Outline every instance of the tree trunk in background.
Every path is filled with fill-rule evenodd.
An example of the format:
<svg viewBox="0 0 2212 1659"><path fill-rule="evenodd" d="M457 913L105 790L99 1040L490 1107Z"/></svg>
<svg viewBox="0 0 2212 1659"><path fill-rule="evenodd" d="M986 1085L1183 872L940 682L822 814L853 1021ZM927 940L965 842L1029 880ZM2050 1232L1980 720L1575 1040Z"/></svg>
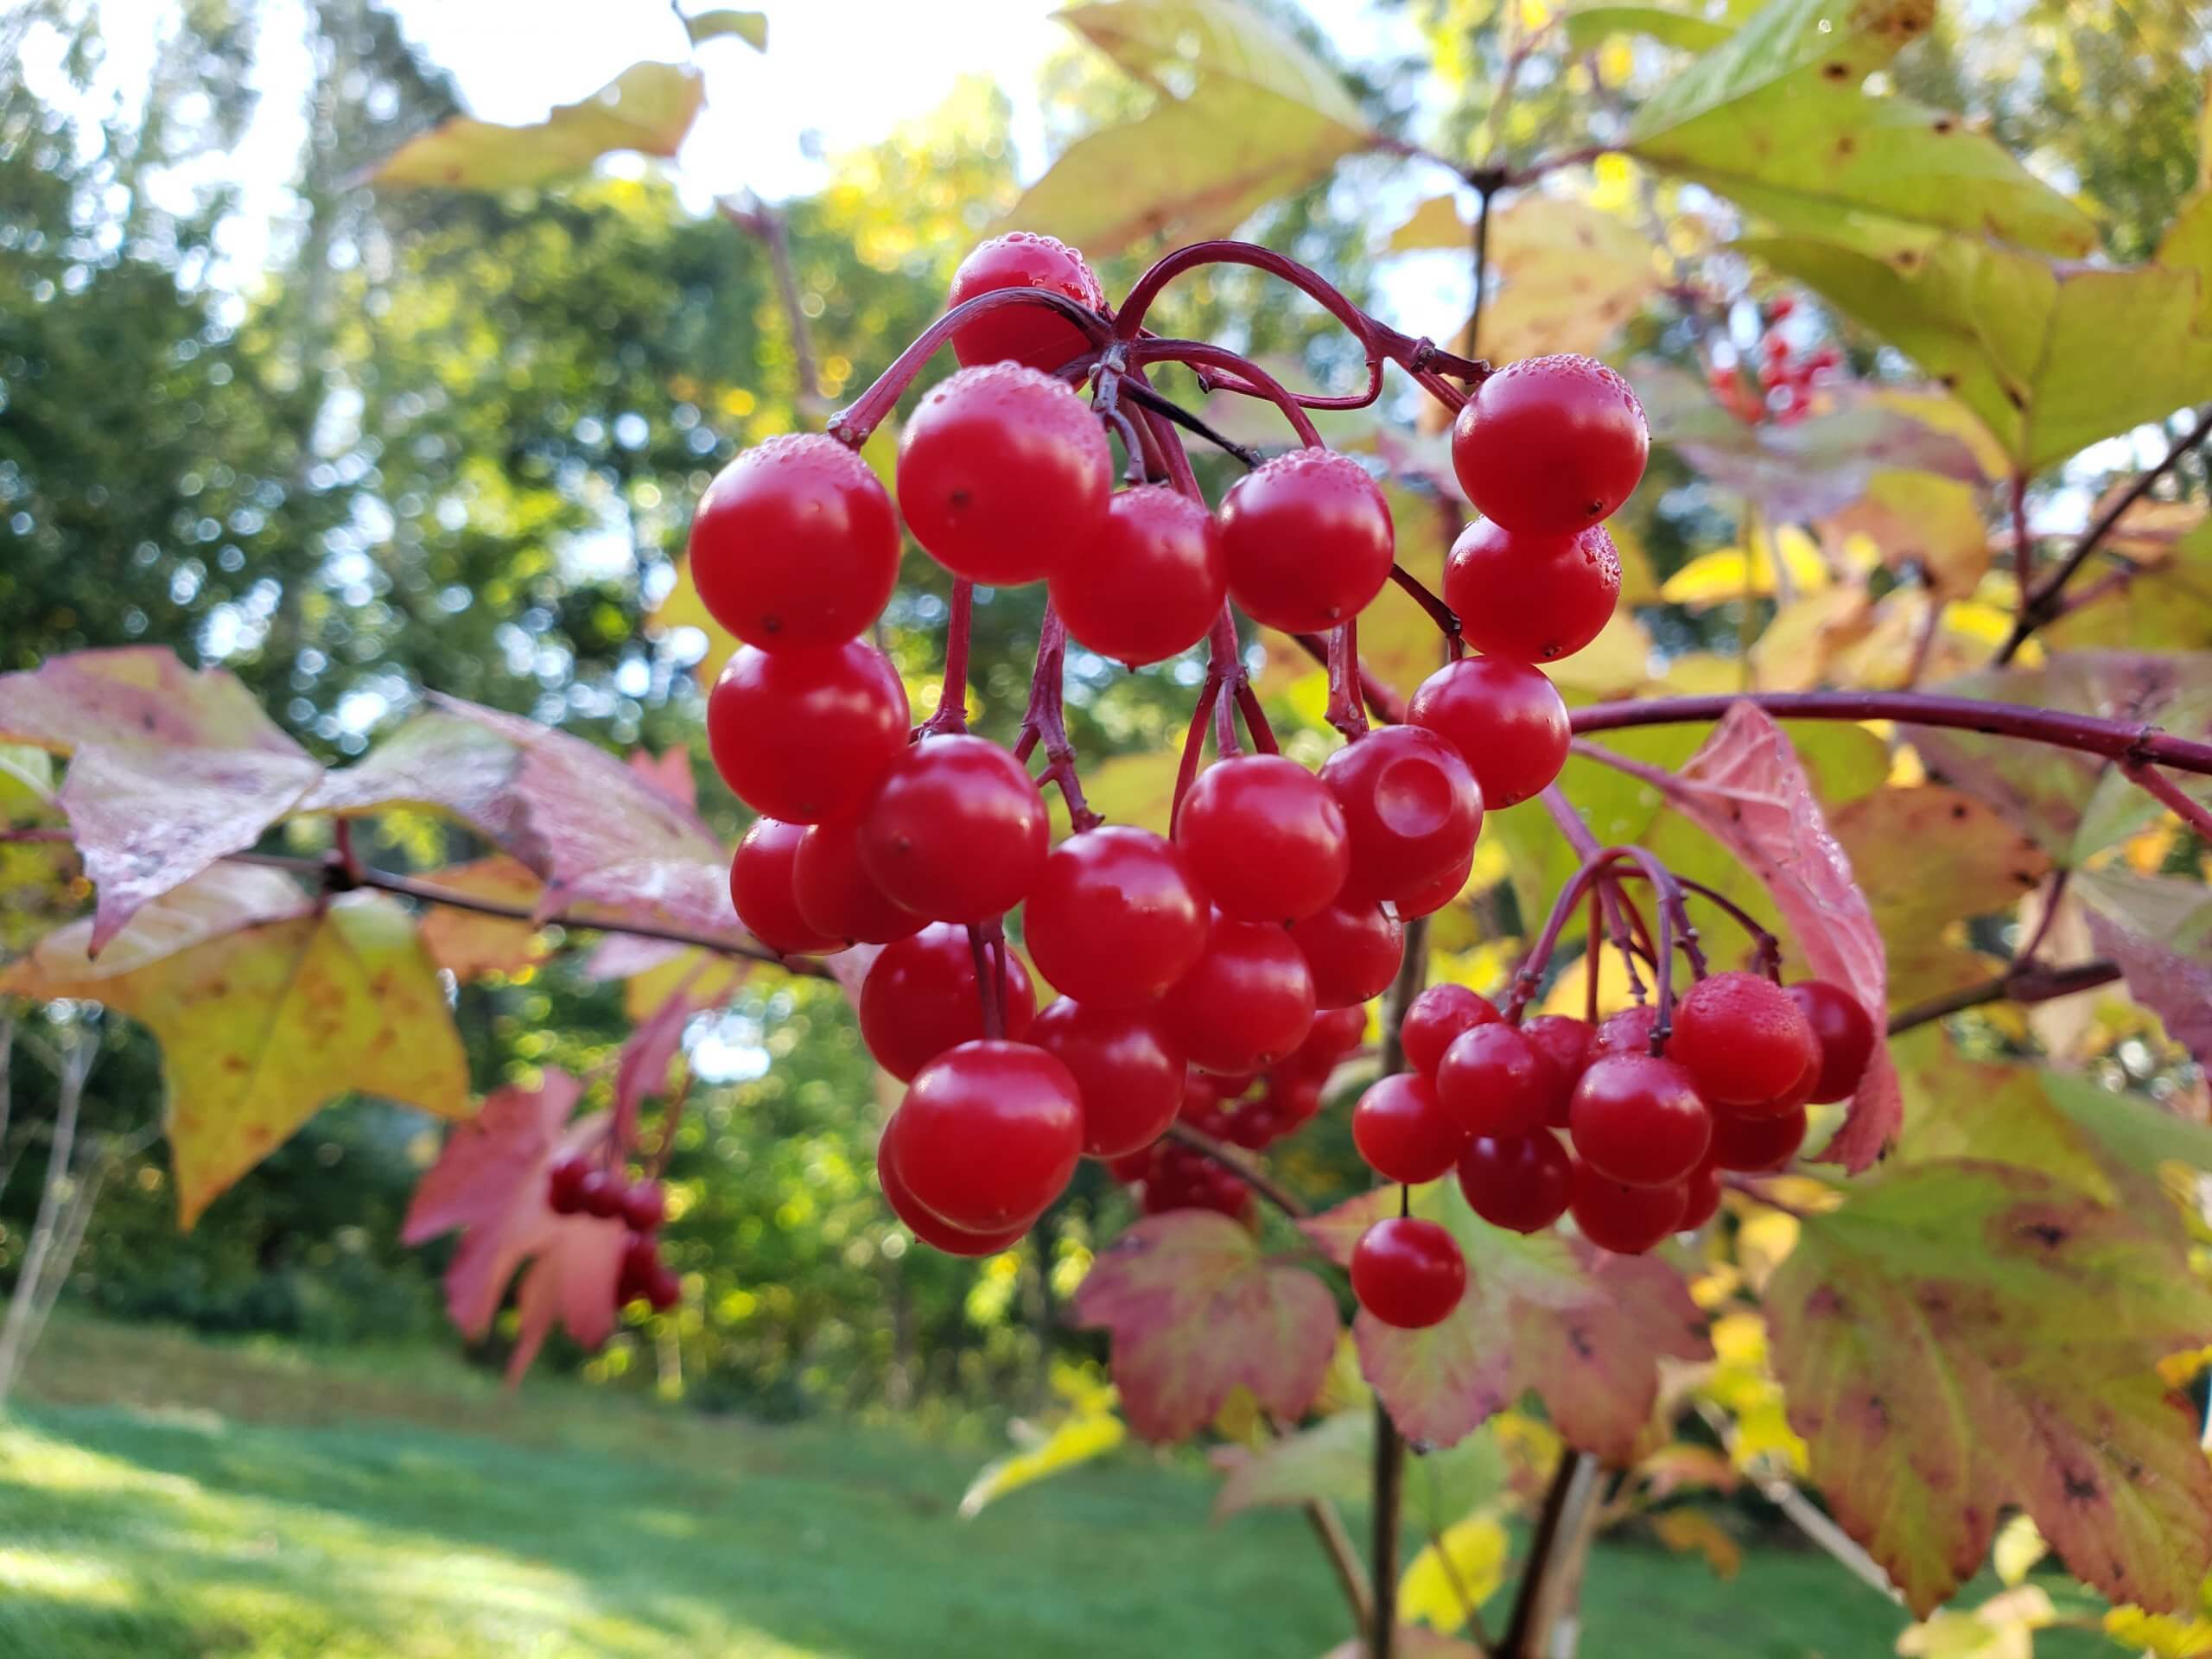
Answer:
<svg viewBox="0 0 2212 1659"><path fill-rule="evenodd" d="M66 1278L70 1252L57 1255L54 1245L67 1230L81 1241L82 1227L65 1228L66 1212L77 1183L72 1170L79 1116L85 1086L98 1052L98 1035L79 1029L58 1062L59 1087L54 1128L40 1204L5 1320L0 1326L0 1407L4 1407L43 1321L41 1303L50 1308L53 1297L43 1291L48 1270Z"/></svg>

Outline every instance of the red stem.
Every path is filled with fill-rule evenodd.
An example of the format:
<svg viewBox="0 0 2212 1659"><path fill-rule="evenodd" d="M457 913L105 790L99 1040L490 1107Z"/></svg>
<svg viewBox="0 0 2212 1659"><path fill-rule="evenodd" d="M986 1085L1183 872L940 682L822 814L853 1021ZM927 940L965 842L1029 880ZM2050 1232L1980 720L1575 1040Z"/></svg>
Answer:
<svg viewBox="0 0 2212 1659"><path fill-rule="evenodd" d="M1071 828L1078 833L1097 826L1101 817L1089 808L1076 768L1077 756L1065 730L1063 695L1064 665L1067 635L1064 623L1048 599L1043 613L1038 648L1027 709L1013 753L1025 763L1041 741L1048 762L1039 776L1039 785L1049 780L1058 786L1070 811Z"/></svg>
<svg viewBox="0 0 2212 1659"><path fill-rule="evenodd" d="M1325 718L1349 742L1364 736L1370 728L1361 694L1367 690L1366 677L1357 661L1357 619L1349 619L1328 634L1325 653L1330 695Z"/></svg>
<svg viewBox="0 0 2212 1659"><path fill-rule="evenodd" d="M917 739L948 733L961 734L968 730L965 709L972 617L974 583L965 578L955 580L952 588L945 662L938 707L917 729L914 734Z"/></svg>
<svg viewBox="0 0 2212 1659"><path fill-rule="evenodd" d="M2200 836L2212 842L2212 811L2183 791L2180 788L2150 766L2137 763L2123 763L2122 771L2133 781L2177 816Z"/></svg>
<svg viewBox="0 0 2212 1659"><path fill-rule="evenodd" d="M1181 340L1146 338L1129 347L1132 365L1141 365L1166 360L1188 365L1227 368L1249 384L1280 410L1305 447L1325 448L1317 429L1298 398L1266 372L1236 353L1210 343Z"/></svg>
<svg viewBox="0 0 2212 1659"><path fill-rule="evenodd" d="M1446 639L1451 661L1459 659L1465 649L1459 618L1443 600L1401 565L1393 564L1389 579L1415 601Z"/></svg>

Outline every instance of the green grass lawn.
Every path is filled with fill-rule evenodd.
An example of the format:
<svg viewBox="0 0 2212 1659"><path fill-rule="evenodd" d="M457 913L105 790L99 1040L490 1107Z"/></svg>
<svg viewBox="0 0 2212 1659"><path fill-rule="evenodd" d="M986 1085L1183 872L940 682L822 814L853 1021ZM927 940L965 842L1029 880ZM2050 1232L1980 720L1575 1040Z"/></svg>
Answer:
<svg viewBox="0 0 2212 1659"><path fill-rule="evenodd" d="M1348 1633L1329 1578L1300 1518L1282 1513L1209 1521L1213 1484L1199 1468L1133 1452L1011 1497L968 1522L954 1508L982 1453L893 1430L719 1423L549 1381L510 1401L487 1380L435 1355L377 1363L207 1344L168 1333L57 1319L13 1419L0 1423L0 1656L22 1659L582 1659L585 1655L693 1659L1007 1659L1306 1658ZM1828 1659L1889 1652L1903 1616L1816 1554L1758 1551L1726 1586L1694 1560L1627 1544L1602 1547L1588 1580L1583 1653L1593 1659Z"/></svg>

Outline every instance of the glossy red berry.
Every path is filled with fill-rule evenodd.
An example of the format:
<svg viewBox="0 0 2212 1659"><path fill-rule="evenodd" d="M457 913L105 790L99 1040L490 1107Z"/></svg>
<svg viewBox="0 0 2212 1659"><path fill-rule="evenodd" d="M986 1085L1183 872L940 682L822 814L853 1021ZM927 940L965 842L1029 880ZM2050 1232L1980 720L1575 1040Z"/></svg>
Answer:
<svg viewBox="0 0 2212 1659"><path fill-rule="evenodd" d="M1808 1098L1815 1103L1831 1103L1847 1100L1858 1089L1876 1042L1876 1030L1864 1004L1847 989L1829 981L1810 980L1793 983L1787 990L1814 1031L1820 1053L1820 1068Z"/></svg>
<svg viewBox="0 0 2212 1659"><path fill-rule="evenodd" d="M1586 1022L1570 1015L1548 1014L1528 1018L1521 1027L1523 1036L1552 1062L1554 1089L1546 1121L1554 1128L1567 1128L1568 1107L1573 1088L1595 1052L1596 1033Z"/></svg>
<svg viewBox="0 0 2212 1659"><path fill-rule="evenodd" d="M1727 1113L1716 1114L1707 1161L1723 1170L1746 1173L1770 1173L1784 1167L1801 1148L1808 1131L1808 1115L1802 1105L1779 1115L1754 1116Z"/></svg>
<svg viewBox="0 0 2212 1659"><path fill-rule="evenodd" d="M1496 1007L1486 998L1461 984L1442 983L1428 986L1413 999L1401 1024L1401 1042L1408 1066L1433 1079L1445 1052L1461 1033L1478 1026L1497 1022L1501 1017Z"/></svg>
<svg viewBox="0 0 2212 1659"><path fill-rule="evenodd" d="M547 1200L549 1207L557 1215L569 1216L585 1212L584 1196L588 1177L594 1172L589 1162L580 1155L568 1154L555 1160L549 1167Z"/></svg>
<svg viewBox="0 0 2212 1659"><path fill-rule="evenodd" d="M1389 579L1395 556L1395 531L1381 489L1357 461L1323 448L1307 447L1271 459L1232 486L1221 506L1221 529L1230 594L1240 609L1263 625L1289 632L1323 632L1365 609Z"/></svg>
<svg viewBox="0 0 2212 1659"><path fill-rule="evenodd" d="M1713 1116L1687 1069L1669 1059L1636 1054L1612 1054L1594 1060L1578 1082L1570 1106L1570 1130L1577 1154L1594 1169L1611 1179L1647 1186L1664 1185L1687 1176L1704 1157L1711 1140Z"/></svg>
<svg viewBox="0 0 2212 1659"><path fill-rule="evenodd" d="M1648 454L1648 432L1642 407L1628 384L1607 366L1586 357L1562 354L1523 359L1492 375L1478 387L1455 420L1451 441L1454 471L1479 512L1513 531L1534 534L1573 532L1597 524L1625 503L1643 475Z"/></svg>
<svg viewBox="0 0 2212 1659"><path fill-rule="evenodd" d="M599 1219L617 1219L620 1215L626 1185L618 1177L604 1168L591 1168L582 1176L576 1185L577 1203L582 1212Z"/></svg>
<svg viewBox="0 0 2212 1659"><path fill-rule="evenodd" d="M1593 1059L1603 1054L1619 1053L1649 1054L1651 1037L1657 1026L1657 1010L1652 1004L1638 1004L1620 1010L1605 1019L1593 1033L1589 1058Z"/></svg>
<svg viewBox="0 0 2212 1659"><path fill-rule="evenodd" d="M1351 846L1344 812L1325 781L1281 754L1251 754L1219 761L1199 774L1178 811L1173 831L1206 893L1224 912L1244 920L1282 923L1312 915L1337 899L1350 867Z"/></svg>
<svg viewBox="0 0 2212 1659"><path fill-rule="evenodd" d="M893 1132L899 1120L896 1113L879 1143L877 1160L879 1183L887 1205L898 1219L921 1242L942 1252L963 1257L977 1257L997 1254L1016 1244L1027 1232L1032 1222L1027 1218L1014 1225L988 1232L972 1232L951 1227L923 1207L899 1177L893 1156Z"/></svg>
<svg viewBox="0 0 2212 1659"><path fill-rule="evenodd" d="M1366 1009L1353 1006L1319 1012L1306 1039L1276 1073L1279 1080L1287 1073L1318 1084L1325 1081L1342 1058L1360 1046L1366 1031Z"/></svg>
<svg viewBox="0 0 2212 1659"><path fill-rule="evenodd" d="M713 617L741 641L769 651L838 645L860 634L880 613L896 583L901 543L890 499L868 464L842 443L822 433L779 435L741 454L715 478L698 506L690 533L689 565L701 601Z"/></svg>
<svg viewBox="0 0 2212 1659"><path fill-rule="evenodd" d="M1554 686L1538 668L1498 658L1471 656L1450 664L1423 682L1408 703L1408 716L1412 724L1436 734L1452 744L1475 778L1484 805L1497 810L1534 797L1556 779L1567 758L1571 734L1567 711Z"/></svg>
<svg viewBox="0 0 2212 1659"><path fill-rule="evenodd" d="M648 1296L656 1275L664 1270L656 1240L646 1234L632 1233L624 1240L618 1271L616 1299L618 1305Z"/></svg>
<svg viewBox="0 0 2212 1659"><path fill-rule="evenodd" d="M1022 900L1041 870L1049 848L1049 819L1042 796L1020 761L1008 751L980 737L955 734L925 738L893 760L862 816L860 842L861 862L880 889L895 902L938 921L977 922L1004 913Z"/></svg>
<svg viewBox="0 0 2212 1659"><path fill-rule="evenodd" d="M1560 1087L1553 1062L1517 1028L1498 1022L1478 1025L1460 1034L1446 1051L1435 1073L1435 1089L1446 1111L1466 1134L1484 1136L1519 1136L1535 1133L1546 1128Z"/></svg>
<svg viewBox="0 0 2212 1659"><path fill-rule="evenodd" d="M1079 251L1050 236L1015 231L988 240L969 251L955 272L946 300L947 311L984 293L1012 287L1054 291L1096 311L1103 309L1104 297L1097 279ZM1072 321L1044 304L1013 303L997 307L962 324L950 336L956 360L969 367L1007 359L1052 374L1086 353L1090 343L1085 333Z"/></svg>
<svg viewBox="0 0 2212 1659"><path fill-rule="evenodd" d="M844 948L847 938L815 928L800 913L794 893L795 856L807 827L762 817L748 829L733 859L730 880L732 901L740 920L753 938L770 949L785 955L824 954Z"/></svg>
<svg viewBox="0 0 2212 1659"><path fill-rule="evenodd" d="M1338 902L1293 924L1288 931L1305 957L1313 978L1317 1007L1333 1010L1362 1005L1388 988L1400 968L1404 948L1402 924L1376 904Z"/></svg>
<svg viewBox="0 0 2212 1659"><path fill-rule="evenodd" d="M1363 1093L1351 1116L1355 1147L1370 1166L1386 1179L1414 1185L1438 1179L1452 1169L1470 1137L1443 1106L1428 1078L1408 1071L1379 1078Z"/></svg>
<svg viewBox="0 0 2212 1659"><path fill-rule="evenodd" d="M910 1080L926 1063L957 1046L981 1039L984 1028L972 949L965 927L936 923L885 948L868 970L859 998L859 1022L863 1040L878 1064L894 1077ZM1007 952L1005 1035L1017 1040L1026 1035L1036 1014L1033 986L1018 956Z"/></svg>
<svg viewBox="0 0 2212 1659"><path fill-rule="evenodd" d="M906 746L910 716L904 684L885 655L870 645L855 641L841 645L778 650L772 654L744 645L726 665L709 695L706 725L714 762L727 785L758 812L791 823L809 823L851 813L872 793L885 771Z"/></svg>
<svg viewBox="0 0 2212 1659"><path fill-rule="evenodd" d="M1556 1137L1547 1130L1503 1137L1476 1136L1459 1160L1458 1174L1462 1193L1475 1213L1491 1224L1527 1235L1552 1225L1567 1209L1569 1197L1571 1158Z"/></svg>
<svg viewBox="0 0 2212 1659"><path fill-rule="evenodd" d="M900 1179L922 1207L955 1228L991 1233L1033 1218L1066 1187L1082 1149L1082 1110L1077 1085L1063 1064L1040 1049L1017 1041L988 1040L964 1044L937 1057L916 1074L896 1115L893 1151Z"/></svg>
<svg viewBox="0 0 2212 1659"><path fill-rule="evenodd" d="M1194 966L1205 946L1211 908L1183 850L1150 830L1128 826L1105 826L1072 836L1052 850L1027 896L1023 914L1023 939L1040 975L1065 994L1094 1007L1131 1007L1155 1001Z"/></svg>
<svg viewBox="0 0 2212 1659"><path fill-rule="evenodd" d="M1132 668L1162 660L1187 649L1204 638L1219 612L1227 582L1219 528L1205 505L1166 486L1147 486L1119 492L1111 499L1103 527L1083 556L1063 562L1049 580L1050 598L1074 640L1093 652Z"/></svg>
<svg viewBox="0 0 2212 1659"><path fill-rule="evenodd" d="M860 840L861 820L849 816L807 827L792 864L793 899L800 917L812 930L842 942L887 944L915 934L930 918L896 902L882 891L863 865Z"/></svg>
<svg viewBox="0 0 2212 1659"><path fill-rule="evenodd" d="M1110 1160L1156 1142L1174 1120L1184 1096L1186 1066L1183 1055L1168 1043L1148 1011L1098 1008L1064 996L1046 1008L1028 1028L1027 1040L1059 1059L1077 1083L1084 1105L1084 1154Z"/></svg>
<svg viewBox="0 0 2212 1659"><path fill-rule="evenodd" d="M1684 1181L1685 1211L1675 1227L1677 1231L1691 1230L1703 1226L1717 1213L1724 1190L1721 1169L1708 1159Z"/></svg>
<svg viewBox="0 0 2212 1659"><path fill-rule="evenodd" d="M1456 900L1465 888L1472 871L1475 853L1471 848L1465 859L1426 885L1392 901L1401 920L1409 921L1435 913Z"/></svg>
<svg viewBox="0 0 2212 1659"><path fill-rule="evenodd" d="M1811 1026L1789 993L1758 974L1732 970L1714 974L1695 984L1675 1006L1669 1055L1689 1070L1707 1099L1722 1106L1751 1106L1783 1098L1821 1056Z"/></svg>
<svg viewBox="0 0 2212 1659"><path fill-rule="evenodd" d="M1470 855L1481 826L1484 802L1467 767L1448 742L1416 727L1398 724L1370 731L1329 756L1319 774L1343 810L1351 860L1343 891L1345 899L1388 899L1419 893Z"/></svg>
<svg viewBox="0 0 2212 1659"><path fill-rule="evenodd" d="M1002 586L1044 579L1071 560L1084 556L1107 515L1113 472L1109 446L1097 418L1067 385L1033 368L1003 362L960 370L925 395L902 435L896 477L899 508L917 540L949 571L976 582Z"/></svg>
<svg viewBox="0 0 2212 1659"><path fill-rule="evenodd" d="M1216 912L1205 950L1193 969L1169 991L1160 1005L1163 1028L1194 1065L1210 1071L1235 1074L1264 1069L1296 1051L1308 1033L1315 1011L1313 981L1304 957L1281 925L1238 920Z"/></svg>
<svg viewBox="0 0 2212 1659"><path fill-rule="evenodd" d="M1459 619L1465 644L1491 657L1529 664L1556 660L1581 650L1599 635L1612 614L1620 589L1621 572L1618 553L1603 525L1556 536L1516 535L1484 518L1465 529L1451 550L1444 575L1444 599Z"/></svg>
<svg viewBox="0 0 2212 1659"><path fill-rule="evenodd" d="M622 1194L621 1215L627 1227L634 1232L646 1234L657 1232L666 1218L665 1191L658 1182L645 1181L631 1185Z"/></svg>
<svg viewBox="0 0 2212 1659"><path fill-rule="evenodd" d="M1583 1236L1599 1248L1619 1254L1643 1254L1680 1229L1688 1207L1689 1193L1685 1181L1656 1186L1627 1185L1608 1178L1580 1159L1572 1163L1569 1208Z"/></svg>
<svg viewBox="0 0 2212 1659"><path fill-rule="evenodd" d="M675 1308L682 1300L682 1281L680 1276L664 1264L658 1264L647 1277L644 1291L645 1298L654 1311L664 1313Z"/></svg>
<svg viewBox="0 0 2212 1659"><path fill-rule="evenodd" d="M1403 1329L1426 1328L1441 1322L1458 1306L1466 1287L1467 1272L1463 1255L1450 1233L1437 1224L1415 1217L1388 1217L1372 1224L1354 1245L1350 1267L1353 1292L1362 1308L1383 1324Z"/></svg>

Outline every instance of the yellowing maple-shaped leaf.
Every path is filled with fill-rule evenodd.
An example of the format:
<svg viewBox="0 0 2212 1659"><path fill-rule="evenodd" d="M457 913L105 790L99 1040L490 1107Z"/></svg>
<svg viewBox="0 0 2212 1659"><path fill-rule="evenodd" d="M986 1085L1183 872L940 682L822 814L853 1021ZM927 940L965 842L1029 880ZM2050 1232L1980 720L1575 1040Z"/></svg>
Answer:
<svg viewBox="0 0 2212 1659"><path fill-rule="evenodd" d="M1339 1327L1334 1296L1316 1275L1300 1267L1271 1262L1252 1235L1224 1216L1182 1211L1141 1220L1101 1252L1072 1300L1077 1325L1108 1330L1112 1340L1112 1370L1129 1427L1146 1440L1179 1440L1209 1423L1239 1385L1278 1417L1296 1419L1310 1406L1326 1374Z"/></svg>
<svg viewBox="0 0 2212 1659"><path fill-rule="evenodd" d="M54 933L0 976L0 990L42 998L70 997L99 1001L146 1024L162 1045L166 1113L182 1223L188 1227L208 1205L328 1102L349 1091L375 1094L454 1118L469 1113L466 1060L435 972L407 911L378 894L343 894L319 908L289 880L267 870L225 865L144 907L97 962L86 955L92 924L83 920Z"/></svg>
<svg viewBox="0 0 2212 1659"><path fill-rule="evenodd" d="M1930 589L1948 599L1971 595L1991 565L1991 548L1974 486L1958 479L1891 469L1870 476L1863 497L1829 521L1829 531L1839 535L1866 534L1879 550L1884 564L1894 570L1916 569Z"/></svg>
<svg viewBox="0 0 2212 1659"><path fill-rule="evenodd" d="M2177 1231L2137 1205L2113 1208L2046 1172L1986 1162L1942 1161L1911 1165L1853 1189L1841 1209L1803 1219L1799 1243L1769 1287L1775 1362L1815 1479L1841 1524L1879 1560L1914 1611L1925 1617L1982 1564L2005 1506L2023 1507L2071 1571L2111 1599L2165 1611L2191 1607L2212 1551L2212 1479L2187 1401L2159 1378L2157 1363L2167 1353L2199 1343L2212 1323L2212 1297L2187 1269Z"/></svg>
<svg viewBox="0 0 2212 1659"><path fill-rule="evenodd" d="M323 775L322 767L269 719L241 683L225 671L189 671L165 647L80 652L53 658L34 671L0 676L0 735L73 757L58 798L97 894L88 945L95 953L112 940L139 908L230 854L250 848L270 825L299 808Z"/></svg>
<svg viewBox="0 0 2212 1659"><path fill-rule="evenodd" d="M1560 352L1597 354L1666 280L1658 253L1647 237L1618 217L1571 198L1530 193L1492 214L1489 256L1498 276L1498 290L1484 308L1476 350L1496 362Z"/></svg>
<svg viewBox="0 0 2212 1659"><path fill-rule="evenodd" d="M488 191L542 184L582 169L605 154L627 150L664 158L676 155L704 99L703 81L696 68L644 61L632 66L601 90L578 103L556 106L543 121L514 127L459 116L410 140L372 174L371 182L390 188L428 186Z"/></svg>
<svg viewBox="0 0 2212 1659"><path fill-rule="evenodd" d="M493 972L512 976L544 959L550 949L539 925L532 922L485 914L456 906L433 905L426 906L421 924L422 940L435 963L464 982ZM422 879L438 889L531 912L538 902L543 885L536 874L512 858L499 855L430 871Z"/></svg>

